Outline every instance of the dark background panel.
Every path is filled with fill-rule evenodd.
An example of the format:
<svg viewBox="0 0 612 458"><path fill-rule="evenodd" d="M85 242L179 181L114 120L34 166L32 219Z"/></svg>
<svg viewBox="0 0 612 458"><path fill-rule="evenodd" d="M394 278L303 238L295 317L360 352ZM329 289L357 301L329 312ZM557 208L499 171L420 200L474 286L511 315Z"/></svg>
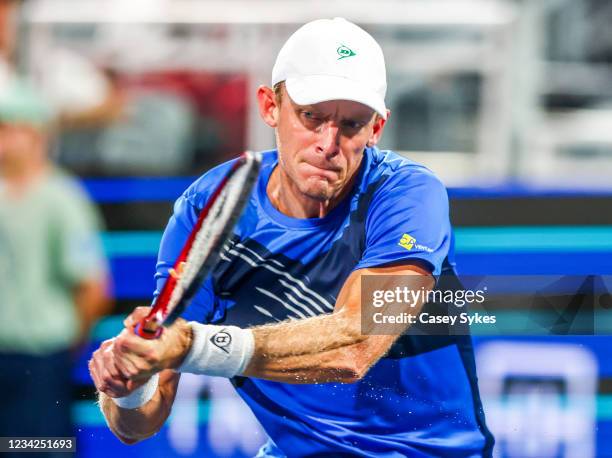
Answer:
<svg viewBox="0 0 612 458"><path fill-rule="evenodd" d="M539 197L533 197L486 199L481 198L467 199L451 199L450 203L451 221L456 226L496 226L519 225L612 225L612 197L601 196L597 197L568 197L551 198Z"/></svg>
<svg viewBox="0 0 612 458"><path fill-rule="evenodd" d="M99 205L105 224L106 230L112 231L137 230L161 230L165 227L172 212L173 203L168 201L157 201L153 202L136 202L114 203L104 203Z"/></svg>

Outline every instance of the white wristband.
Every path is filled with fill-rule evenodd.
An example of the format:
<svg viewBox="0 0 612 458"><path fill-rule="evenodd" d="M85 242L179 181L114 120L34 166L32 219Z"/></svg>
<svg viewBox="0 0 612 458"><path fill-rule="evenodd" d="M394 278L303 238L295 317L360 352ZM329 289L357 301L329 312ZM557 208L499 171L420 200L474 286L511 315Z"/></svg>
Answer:
<svg viewBox="0 0 612 458"><path fill-rule="evenodd" d="M118 398L110 398L120 407L126 409L135 409L142 406L152 399L158 387L159 375L156 373L143 385L135 390L133 392L126 396Z"/></svg>
<svg viewBox="0 0 612 458"><path fill-rule="evenodd" d="M190 322L192 330L192 344L190 350L185 359L177 371L196 374L200 374L230 378L240 374L245 370L252 357L254 349L254 337L251 329L244 329L234 326L226 326L206 325L195 322Z"/></svg>

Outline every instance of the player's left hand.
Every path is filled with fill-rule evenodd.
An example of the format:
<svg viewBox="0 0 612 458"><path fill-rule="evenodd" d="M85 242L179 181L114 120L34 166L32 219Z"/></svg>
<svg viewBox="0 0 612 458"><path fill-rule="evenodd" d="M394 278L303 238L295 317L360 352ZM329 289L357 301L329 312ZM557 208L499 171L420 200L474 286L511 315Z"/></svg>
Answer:
<svg viewBox="0 0 612 458"><path fill-rule="evenodd" d="M124 377L133 380L145 379L158 372L165 369L173 369L179 367L191 347L191 328L184 319L178 319L169 327L164 329L161 335L158 339L147 340L140 337L134 333L133 326L149 313L150 307L137 307L124 321L125 328L117 337L114 342L113 349L116 366Z"/></svg>

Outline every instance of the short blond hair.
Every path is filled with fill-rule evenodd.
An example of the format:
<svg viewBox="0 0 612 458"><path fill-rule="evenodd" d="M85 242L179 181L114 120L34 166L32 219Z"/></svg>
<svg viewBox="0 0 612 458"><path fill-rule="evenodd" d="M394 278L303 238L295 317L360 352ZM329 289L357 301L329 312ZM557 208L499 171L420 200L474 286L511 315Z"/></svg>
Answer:
<svg viewBox="0 0 612 458"><path fill-rule="evenodd" d="M282 100L282 95L283 89L285 85L285 81L284 80L277 83L273 86L273 90L275 95L276 102L280 107Z"/></svg>

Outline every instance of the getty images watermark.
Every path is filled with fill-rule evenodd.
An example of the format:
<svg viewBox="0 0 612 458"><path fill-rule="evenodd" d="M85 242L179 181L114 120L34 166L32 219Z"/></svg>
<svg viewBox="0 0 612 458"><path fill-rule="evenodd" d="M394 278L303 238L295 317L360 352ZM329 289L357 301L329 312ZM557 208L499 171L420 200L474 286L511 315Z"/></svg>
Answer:
<svg viewBox="0 0 612 458"><path fill-rule="evenodd" d="M437 290L427 290L424 286L416 290L406 286L397 286L393 289L381 289L373 291L371 305L379 311L373 313L372 320L377 324L386 324L405 323L414 324L418 321L423 324L448 324L453 325L458 322L470 324L477 323L496 323L496 316L483 316L479 314L470 315L466 312L462 312L458 315L450 314L446 315L432 314L425 311L417 314L413 312L400 312L396 315L388 313L388 306L393 305L399 305L409 309L415 309L421 304L433 302L461 308L471 304L483 304L485 300L485 290L449 290L445 291Z"/></svg>
<svg viewBox="0 0 612 458"><path fill-rule="evenodd" d="M371 275L363 275L361 284L362 314L362 330L363 334L392 335L404 333L408 328L415 328L422 333L438 335L459 334L469 333L469 326L476 324L496 324L496 316L477 312L467 312L471 307L485 304L487 288L473 290L463 288L459 283L440 288L439 282L434 288L432 280L423 276Z"/></svg>
<svg viewBox="0 0 612 458"><path fill-rule="evenodd" d="M454 275L441 275L434 284L433 278L414 275L363 275L361 281L361 322L363 334L382 335L414 334L423 335L612 335L612 276L498 276L458 277Z"/></svg>

